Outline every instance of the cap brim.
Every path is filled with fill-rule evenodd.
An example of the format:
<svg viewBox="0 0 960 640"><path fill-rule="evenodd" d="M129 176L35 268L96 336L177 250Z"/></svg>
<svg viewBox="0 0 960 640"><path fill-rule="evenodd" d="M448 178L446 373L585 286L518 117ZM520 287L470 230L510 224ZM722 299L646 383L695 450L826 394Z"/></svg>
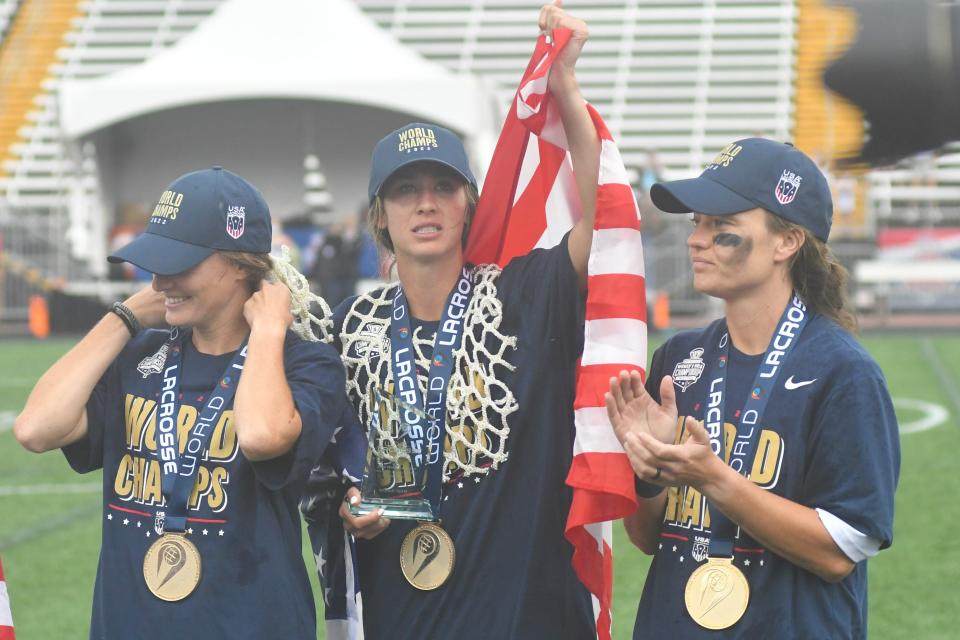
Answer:
<svg viewBox="0 0 960 640"><path fill-rule="evenodd" d="M213 249L192 244L150 233L144 233L108 257L108 261L113 263L128 262L146 271L157 275L170 276L189 270L214 253Z"/></svg>
<svg viewBox="0 0 960 640"><path fill-rule="evenodd" d="M371 203L376 196L380 194L384 184L398 171L407 166L421 162L426 163L436 163L448 167L463 178L467 182L477 188L476 178L472 175L466 175L460 168L449 162L440 159L419 157L421 158L411 158L402 162L392 169L377 186L371 198Z"/></svg>
<svg viewBox="0 0 960 640"><path fill-rule="evenodd" d="M759 205L724 186L700 175L700 177L654 184L651 188L650 196L655 206L664 212L673 213L688 213L693 212L708 215L729 215L756 208Z"/></svg>

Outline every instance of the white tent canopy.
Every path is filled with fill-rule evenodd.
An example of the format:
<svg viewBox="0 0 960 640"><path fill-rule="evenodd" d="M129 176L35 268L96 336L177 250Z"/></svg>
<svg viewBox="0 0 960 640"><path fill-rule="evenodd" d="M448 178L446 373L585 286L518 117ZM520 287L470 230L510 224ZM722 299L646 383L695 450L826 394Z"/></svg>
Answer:
<svg viewBox="0 0 960 640"><path fill-rule="evenodd" d="M60 89L61 125L67 137L75 139L138 116L189 105L247 99L284 98L360 104L403 113L453 128L470 137L474 134L488 135L493 125L489 98L476 77L455 74L435 63L427 61L375 25L349 0L227 0L207 19L175 45L139 65L96 79L65 81Z"/></svg>

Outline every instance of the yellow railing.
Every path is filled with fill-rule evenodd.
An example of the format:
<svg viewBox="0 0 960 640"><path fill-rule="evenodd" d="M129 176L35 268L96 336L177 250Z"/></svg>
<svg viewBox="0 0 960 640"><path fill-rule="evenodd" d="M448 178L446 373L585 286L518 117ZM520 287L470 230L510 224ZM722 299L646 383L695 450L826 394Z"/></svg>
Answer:
<svg viewBox="0 0 960 640"><path fill-rule="evenodd" d="M28 122L28 114L35 108L34 99L44 92L43 83L50 75L50 67L57 59L57 50L63 46L66 33L71 29L73 19L80 14L79 0L23 0L0 47L0 176L7 174L4 162L14 157L13 146L20 138L20 131Z"/></svg>

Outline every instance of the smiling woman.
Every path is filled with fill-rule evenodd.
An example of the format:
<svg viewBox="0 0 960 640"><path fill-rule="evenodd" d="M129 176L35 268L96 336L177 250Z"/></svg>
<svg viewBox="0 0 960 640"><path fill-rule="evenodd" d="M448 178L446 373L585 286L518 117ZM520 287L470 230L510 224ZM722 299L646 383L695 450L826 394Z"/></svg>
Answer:
<svg viewBox="0 0 960 640"><path fill-rule="evenodd" d="M291 290L271 281L271 222L268 207L257 189L238 175L216 167L180 176L163 192L145 233L109 258L130 262L153 274L153 283L113 308L89 333L39 379L13 429L19 442L33 452L61 448L73 469L83 473L103 468L102 542L90 637L177 637L234 638L239 631L251 637L315 638L315 610L303 560L295 505L306 480L345 417L347 434L355 421L346 409L343 368L332 348L291 332ZM256 558L257 569L251 571L249 558Z"/></svg>

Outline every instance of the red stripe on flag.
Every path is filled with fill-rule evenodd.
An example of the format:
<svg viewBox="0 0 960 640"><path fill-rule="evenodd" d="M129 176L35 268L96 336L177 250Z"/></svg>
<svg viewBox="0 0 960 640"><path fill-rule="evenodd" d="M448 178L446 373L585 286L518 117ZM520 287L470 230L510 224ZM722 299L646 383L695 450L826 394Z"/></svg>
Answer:
<svg viewBox="0 0 960 640"><path fill-rule="evenodd" d="M3 570L2 561L0 561L0 584L4 587L0 593L0 606L3 610L0 618L5 621L10 620L12 625L12 614L11 614L8 594L6 589L5 578ZM14 628L10 625L0 624L0 640L15 640Z"/></svg>
<svg viewBox="0 0 960 640"><path fill-rule="evenodd" d="M604 395L609 389L609 378L618 376L621 370L639 370L643 378L647 378L643 368L639 368L631 364L598 364L586 366L581 365L578 372L574 409L605 406Z"/></svg>
<svg viewBox="0 0 960 640"><path fill-rule="evenodd" d="M641 297L635 294L644 292L645 282L644 277L630 274L605 274L588 277L588 288L589 294L586 306L586 320L599 320L617 318L625 318L638 320L646 322L647 316L647 305L645 296Z"/></svg>
<svg viewBox="0 0 960 640"><path fill-rule="evenodd" d="M542 140L538 140L540 163L520 197L514 205L511 214L508 231L504 239L498 259L499 264L506 264L514 257L528 254L534 247L547 227L546 202L557 178L557 174L566 157L566 152Z"/></svg>
<svg viewBox="0 0 960 640"><path fill-rule="evenodd" d="M566 528L568 540L570 532L574 527L599 521L618 519L636 510L636 496L633 481L634 473L625 454L619 453L589 452L575 456L566 480L567 484L582 491L575 491ZM623 482L624 476L632 480L628 485Z"/></svg>
<svg viewBox="0 0 960 640"><path fill-rule="evenodd" d="M632 188L628 185L616 183L608 183L598 187L596 208L597 212L594 227L596 229L625 228L640 229L640 222L638 218Z"/></svg>
<svg viewBox="0 0 960 640"><path fill-rule="evenodd" d="M571 563L584 586L599 599L599 612L596 622L597 636L599 640L612 640L611 622L612 592L603 585L611 584L613 571L612 562L612 550L606 542L602 541L602 552L598 545L598 541L594 538L583 527L568 532L567 538L574 545L574 552Z"/></svg>
<svg viewBox="0 0 960 640"><path fill-rule="evenodd" d="M587 103L586 107L593 123L597 131L598 137L602 140L613 140L613 138L596 108L591 104Z"/></svg>
<svg viewBox="0 0 960 640"><path fill-rule="evenodd" d="M529 133L512 110L504 122L502 134L497 143L492 161L485 178L484 187L471 225L465 259L472 264L496 263L511 216L511 210Z"/></svg>

